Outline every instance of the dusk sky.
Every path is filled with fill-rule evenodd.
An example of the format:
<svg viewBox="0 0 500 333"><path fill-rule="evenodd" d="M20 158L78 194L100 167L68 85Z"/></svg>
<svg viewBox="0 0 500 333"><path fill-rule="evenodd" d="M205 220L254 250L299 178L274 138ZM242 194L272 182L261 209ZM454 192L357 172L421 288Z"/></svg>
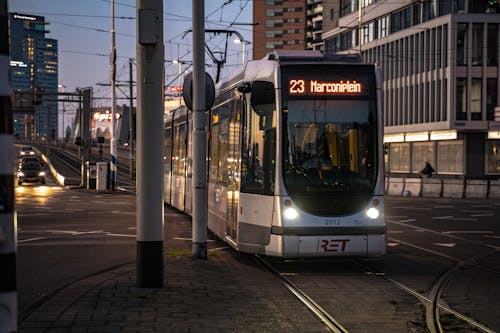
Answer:
<svg viewBox="0 0 500 333"><path fill-rule="evenodd" d="M95 85L99 83L109 83L109 56L111 45L111 0L9 0L9 11L27 14L44 16L50 32L47 37L57 39L59 44L59 84L66 86L65 91L74 91L76 87L94 87L94 97L110 97L109 87ZM179 71L178 64L171 64L168 60L180 59L188 62L192 60L192 37L190 33L182 39L183 32L192 28L192 0L164 0L164 30L167 83L172 82ZM252 26L238 24L231 26L231 22L252 23L252 0L206 0L205 5L206 29L226 29L239 31L247 41L252 41ZM128 81L129 58L136 58L135 43L135 0L115 0L115 23L117 56L117 80ZM235 65L241 63L242 53L242 46L234 43L232 36L228 43L227 65L223 71L223 75L228 73ZM207 35L208 44L213 52L222 51L225 43L220 36L214 38ZM206 69L215 79L215 66ZM252 44L247 49L248 58L251 58ZM206 54L206 63L212 65L210 57ZM128 86L123 89L128 93Z"/></svg>

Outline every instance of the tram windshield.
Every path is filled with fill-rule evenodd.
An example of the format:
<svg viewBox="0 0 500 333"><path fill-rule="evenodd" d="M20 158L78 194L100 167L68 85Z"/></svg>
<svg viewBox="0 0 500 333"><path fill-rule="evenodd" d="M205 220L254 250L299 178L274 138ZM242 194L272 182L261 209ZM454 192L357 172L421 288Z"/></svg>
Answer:
<svg viewBox="0 0 500 333"><path fill-rule="evenodd" d="M283 155L283 169L285 185L289 194L300 209L312 214L321 215L341 215L355 212L365 205L372 193L377 171L377 136L376 107L374 101L369 99L357 100L320 99L295 99L287 101L283 113L284 130Z"/></svg>

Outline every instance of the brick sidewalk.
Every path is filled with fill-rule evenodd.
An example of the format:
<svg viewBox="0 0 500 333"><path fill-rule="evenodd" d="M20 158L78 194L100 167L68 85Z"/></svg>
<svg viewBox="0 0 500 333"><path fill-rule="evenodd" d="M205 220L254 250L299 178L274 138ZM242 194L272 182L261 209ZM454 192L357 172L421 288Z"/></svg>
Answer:
<svg viewBox="0 0 500 333"><path fill-rule="evenodd" d="M165 263L166 279L165 286L161 289L141 289L135 287L135 264L129 264L115 270L84 279L63 290L35 311L20 324L20 332L280 332L327 332L326 328L268 272L256 265L252 256L238 254L230 249L216 251L211 251L208 260L193 260L186 256L173 256L167 254Z"/></svg>

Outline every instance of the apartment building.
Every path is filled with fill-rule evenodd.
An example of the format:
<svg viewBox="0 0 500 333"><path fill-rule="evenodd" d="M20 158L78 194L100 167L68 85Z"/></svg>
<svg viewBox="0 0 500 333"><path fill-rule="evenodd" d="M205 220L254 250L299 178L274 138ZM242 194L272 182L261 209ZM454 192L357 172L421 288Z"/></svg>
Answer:
<svg viewBox="0 0 500 333"><path fill-rule="evenodd" d="M440 178L483 178L495 179L500 177L500 65L499 39L500 17L500 1L448 0L334 0L323 3L323 36L326 53L361 53L364 61L380 63L383 85L383 101L385 132L386 170L389 175L414 176L424 167L426 161L430 161Z"/></svg>

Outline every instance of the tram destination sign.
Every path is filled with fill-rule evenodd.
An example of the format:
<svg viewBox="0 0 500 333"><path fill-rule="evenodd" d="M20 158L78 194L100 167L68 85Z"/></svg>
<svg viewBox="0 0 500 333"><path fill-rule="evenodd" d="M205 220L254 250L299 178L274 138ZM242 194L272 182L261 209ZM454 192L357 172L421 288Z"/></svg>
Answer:
<svg viewBox="0 0 500 333"><path fill-rule="evenodd" d="M364 94L363 85L355 80L323 81L324 80L289 79L288 84L288 93L291 95L306 95L310 94L315 95L360 95Z"/></svg>
<svg viewBox="0 0 500 333"><path fill-rule="evenodd" d="M317 64L313 66L285 66L283 69L282 82L283 92L288 98L297 99L315 99L319 98L334 99L342 99L373 98L375 95L375 73L373 65L367 65L321 64Z"/></svg>

